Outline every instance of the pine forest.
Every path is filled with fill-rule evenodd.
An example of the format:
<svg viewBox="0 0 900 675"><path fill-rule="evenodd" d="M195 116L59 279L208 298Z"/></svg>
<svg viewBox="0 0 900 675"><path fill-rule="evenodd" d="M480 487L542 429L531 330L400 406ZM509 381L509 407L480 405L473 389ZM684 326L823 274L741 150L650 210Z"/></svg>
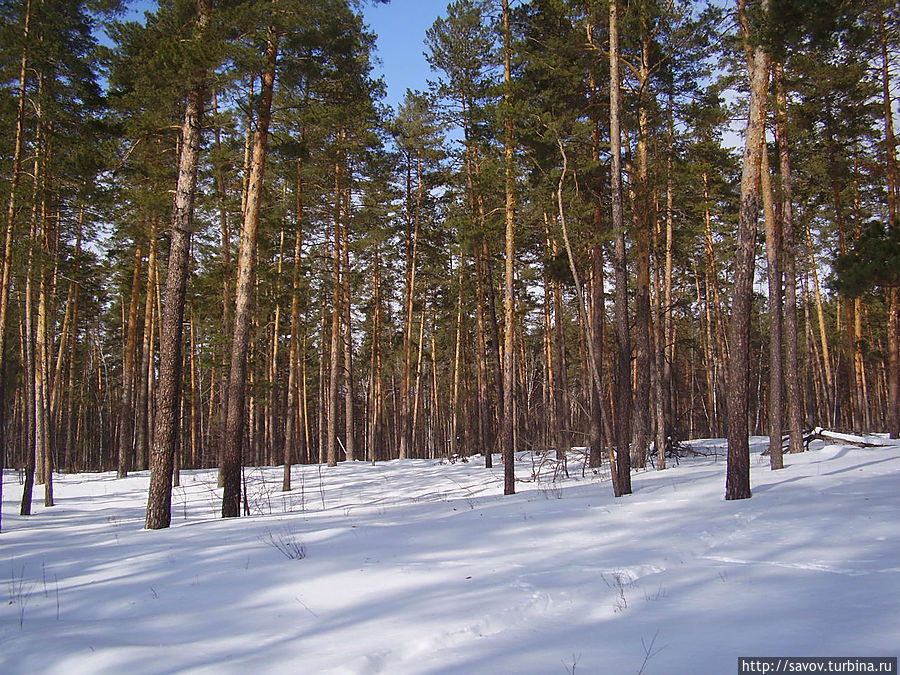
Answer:
<svg viewBox="0 0 900 675"><path fill-rule="evenodd" d="M455 0L425 33L430 83L392 107L384 102L384 81L375 75L376 39L357 0L163 0L128 20L121 0L2 0L0 7L0 197L3 203L0 314L0 442L4 467L22 475L21 515L30 514L36 484L51 507L55 474L150 471L145 528L170 527L173 489L185 469L218 469L222 517L247 514L246 470L284 466L282 491L293 491L291 466L438 458L502 466L504 494L516 492L515 452L549 452L562 473L577 452L587 469L606 470L615 496L630 494L633 470L664 467L686 439L727 438L726 500L751 497L749 437L768 436L771 469L804 449L804 435L815 427L856 434L900 432L900 187L896 137L900 75L900 9L895 1L761 0Z"/></svg>

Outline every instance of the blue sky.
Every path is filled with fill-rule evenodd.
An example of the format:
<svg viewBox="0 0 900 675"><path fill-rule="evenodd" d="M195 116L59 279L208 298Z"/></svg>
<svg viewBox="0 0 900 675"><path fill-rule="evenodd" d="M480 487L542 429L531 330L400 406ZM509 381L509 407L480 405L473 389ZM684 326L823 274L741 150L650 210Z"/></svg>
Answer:
<svg viewBox="0 0 900 675"><path fill-rule="evenodd" d="M402 101L407 89L424 91L427 87L427 80L434 77L423 54L425 32L439 16L444 16L448 0L393 0L388 4L366 5L364 11L365 18L372 31L377 34L378 56L383 63L375 67L375 75L384 75L387 91L386 102L396 108L398 103Z"/></svg>
<svg viewBox="0 0 900 675"><path fill-rule="evenodd" d="M446 6L450 0L392 0L387 4L365 3L363 13L371 30L377 34L377 55L381 62L375 66L374 75L384 77L387 93L386 102L395 108L403 99L407 89L424 91L427 87L427 78L433 77L423 53L425 32L438 17L446 14ZM156 0L132 0L127 18L141 20L144 10L155 8Z"/></svg>

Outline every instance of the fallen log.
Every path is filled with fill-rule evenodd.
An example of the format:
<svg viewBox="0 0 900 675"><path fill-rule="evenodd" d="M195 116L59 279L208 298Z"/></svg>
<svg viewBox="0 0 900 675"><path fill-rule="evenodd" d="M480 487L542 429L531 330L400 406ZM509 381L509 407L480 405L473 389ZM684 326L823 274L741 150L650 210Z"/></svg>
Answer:
<svg viewBox="0 0 900 675"><path fill-rule="evenodd" d="M876 437L836 432L819 427L817 427L810 432L804 435L804 444L808 447L810 441L816 439L854 445L861 447L882 447L885 445Z"/></svg>

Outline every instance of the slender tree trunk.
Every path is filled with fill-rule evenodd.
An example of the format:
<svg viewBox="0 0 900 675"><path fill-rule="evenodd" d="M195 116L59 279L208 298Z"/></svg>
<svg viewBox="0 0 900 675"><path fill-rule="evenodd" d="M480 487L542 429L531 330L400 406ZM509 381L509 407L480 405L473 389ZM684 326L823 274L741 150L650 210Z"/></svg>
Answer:
<svg viewBox="0 0 900 675"><path fill-rule="evenodd" d="M191 307L189 325L189 347L190 351L189 358L189 383L191 395L190 406L190 460L188 468L198 468L201 452L201 432L200 427L202 410L201 409L199 385L199 370L197 362L197 347L193 305Z"/></svg>
<svg viewBox="0 0 900 675"><path fill-rule="evenodd" d="M456 457L459 452L458 442L459 438L459 410L460 400L459 393L462 340L462 308L463 290L462 286L463 276L462 256L457 262L458 270L457 293L457 311L453 366L451 412L450 439L449 457Z"/></svg>
<svg viewBox="0 0 900 675"><path fill-rule="evenodd" d="M489 363L488 352L489 348L486 328L484 286L482 282L484 262L482 258L482 251L481 247L476 247L475 254L476 284L476 373L478 424L477 444L475 449L476 453L480 452L485 456L485 468L492 468L492 455L493 449L492 416L490 410L490 398L488 381Z"/></svg>
<svg viewBox="0 0 900 675"><path fill-rule="evenodd" d="M68 364L65 411L64 415L65 425L63 448L66 471L75 471L74 456L74 419L75 415L74 402L74 397L76 377L76 351L78 340L80 285L79 278L82 230L84 211L82 207L79 219L79 227L76 240L75 255L75 266L73 270L72 293L72 307L71 328L66 347L69 359Z"/></svg>
<svg viewBox="0 0 900 675"><path fill-rule="evenodd" d="M337 444L338 393L340 386L340 370L342 307L342 286L341 282L343 198L342 171L341 160L335 161L334 234L332 256L332 304L329 383L327 409L327 428L325 437L327 462L329 467L335 467L338 461Z"/></svg>
<svg viewBox="0 0 900 675"><path fill-rule="evenodd" d="M278 260L276 267L276 276L279 281L277 290L273 289L272 298L274 309L271 327L270 347L267 354L269 360L266 376L269 395L264 398L265 442L266 465L274 465L276 461L275 454L275 447L277 440L276 426L282 418L279 409L279 403L281 399L279 381L279 362L281 323L280 282L283 278L285 230L282 224L279 240L279 247ZM286 186L283 193L283 202L286 202ZM285 209L287 204L282 204Z"/></svg>
<svg viewBox="0 0 900 675"><path fill-rule="evenodd" d="M53 485L54 451L51 435L49 390L50 384L49 313L49 284L47 264L52 255L51 247L53 219L49 212L45 196L42 200L41 236L40 240L41 252L41 260L38 264L39 285L38 290L38 308L35 341L35 403L36 445L43 475L45 508L54 505ZM43 173L45 195L48 191L46 183L47 179L47 168ZM45 160L48 166L50 161L50 148L46 148Z"/></svg>
<svg viewBox="0 0 900 675"><path fill-rule="evenodd" d="M303 253L303 224L304 212L303 189L303 160L298 158L297 167L295 222L295 237L292 284L290 329L291 335L289 353L287 404L285 424L283 485L282 491L291 491L291 465L298 456L298 429L301 413L299 394L300 308L301 300L300 295L302 275L301 264ZM301 139L305 136L301 131Z"/></svg>
<svg viewBox="0 0 900 675"><path fill-rule="evenodd" d="M824 379L824 400L825 410L820 413L820 422L823 417L826 424L830 424L836 408L834 400L835 384L835 379L832 366L831 351L826 327L824 310L813 241L811 231L807 222L806 229L806 236L810 259L813 285L813 299L816 305L818 334L821 347L821 360Z"/></svg>
<svg viewBox="0 0 900 675"><path fill-rule="evenodd" d="M673 305L674 229L674 176L673 157L675 152L674 105L674 94L670 88L668 101L669 155L667 159L666 218L663 323L663 340L662 391L665 398L665 418L667 426L665 430L666 437L673 432L675 425L675 399L673 389L673 365L675 361L675 331Z"/></svg>
<svg viewBox="0 0 900 675"><path fill-rule="evenodd" d="M638 72L640 99L638 115L638 135L636 147L635 215L635 254L636 278L634 319L636 332L635 339L635 382L632 429L634 443L632 448L631 463L640 468L645 468L651 429L651 308L650 295L651 273L651 239L653 227L651 188L649 184L649 152L648 148L649 122L648 102L645 97L649 94L649 67L650 51L649 36L644 28L641 38L641 57Z"/></svg>
<svg viewBox="0 0 900 675"><path fill-rule="evenodd" d="M156 322L155 307L157 264L157 218L155 214L151 221L147 276L147 285L145 299L143 336L141 354L141 361L137 381L137 389L135 435L135 450L138 469L143 470L147 468L148 460L148 421L150 416L148 406L153 402L150 393L151 371L153 366L151 358L154 328Z"/></svg>
<svg viewBox="0 0 900 675"><path fill-rule="evenodd" d="M406 195L405 270L403 312L402 354L400 383L399 440L399 455L401 459L409 458L412 433L411 420L410 388L412 361L412 332L419 226L419 208L414 202L421 203L421 174L416 171L416 186L414 191L413 180L412 156L406 155Z"/></svg>
<svg viewBox="0 0 900 675"><path fill-rule="evenodd" d="M267 156L268 134L277 63L279 35L270 27L267 39L266 58L266 69L262 76L257 124L253 139L247 196L244 213L238 258L235 315L228 392L228 401L223 470L224 479L222 509L222 517L236 517L240 514L242 443L245 433L245 416L247 377L247 356L250 338L256 248L263 180Z"/></svg>
<svg viewBox="0 0 900 675"><path fill-rule="evenodd" d="M25 126L25 110L27 102L27 86L29 57L28 48L30 40L31 0L26 0L23 27L23 49L20 65L15 136L6 216L2 269L0 273L0 334L0 392L5 392L7 370L4 366L5 341L11 282L13 243L15 235L17 210L16 199L19 181L22 173L22 161ZM0 426L5 423L3 406L0 406Z"/></svg>
<svg viewBox="0 0 900 675"><path fill-rule="evenodd" d="M605 294L603 253L601 243L604 237L602 191L602 178L598 167L592 179L591 189L594 244L591 248L591 283L589 333L587 339L593 343L593 370L606 376L607 370L604 366ZM611 431L602 427L606 402L606 382L599 383L592 377L590 381L590 468L600 468L604 443ZM596 166L600 166L601 131L599 121L599 93L596 81L595 65L592 57L588 73L588 89L589 103L592 110L591 121L591 157ZM593 39L594 26L589 17L585 23L587 40L591 53L596 50ZM613 481L617 480L614 457L610 450L610 458ZM592 15L591 0L585 0L585 13L587 17Z"/></svg>
<svg viewBox="0 0 900 675"><path fill-rule="evenodd" d="M381 388L382 374L380 368L381 304L381 281L380 250L376 243L374 254L372 277L372 326L370 368L368 433L367 438L367 459L374 464L377 458L377 445L380 434Z"/></svg>
<svg viewBox="0 0 900 675"><path fill-rule="evenodd" d="M38 245L38 221L39 217L38 204L39 187L42 174L41 154L39 150L35 154L34 160L31 216L29 228L28 252L24 290L24 325L20 332L20 341L22 345L22 357L25 380L25 403L23 412L25 416L25 435L26 473L20 511L21 515L31 515L33 484L42 482L43 462L40 454L42 438L38 426L36 379L35 316L33 279L35 272L36 249ZM38 129L38 145L41 140L41 126L39 122Z"/></svg>
<svg viewBox="0 0 900 675"><path fill-rule="evenodd" d="M342 231L343 241L342 252L343 258L342 287L343 335L344 397L345 419L345 441L344 446L346 461L356 461L355 424L354 391L353 356L353 329L351 307L352 296L350 279L349 244L349 234L351 206L349 189L344 189L344 212L347 216Z"/></svg>
<svg viewBox="0 0 900 675"><path fill-rule="evenodd" d="M223 364L231 350L231 338L233 334L233 322L232 315L234 304L232 289L231 260L231 229L227 207L227 196L228 192L224 164L220 163L216 168L216 184L218 195L218 203L221 244L222 290L222 325L224 340L222 347L222 358ZM218 431L216 442L217 464L219 468L218 487L224 487L224 476L223 472L224 458L225 432L227 424L227 416L228 368L223 365L221 371ZM217 127L215 133L215 146L218 157L222 154L221 129ZM213 90L212 101L214 114L218 115L217 93Z"/></svg>
<svg viewBox="0 0 900 675"><path fill-rule="evenodd" d="M786 397L788 406L787 420L789 437L789 452L794 453L803 452L801 393L799 371L798 338L796 253L793 210L792 181L790 159L790 147L787 126L787 98L784 82L784 69L782 63L774 63L773 78L776 91L775 110L775 130L779 153L779 166L781 189L782 249L784 273L784 366Z"/></svg>
<svg viewBox="0 0 900 675"><path fill-rule="evenodd" d="M326 365L328 354L327 350L328 342L327 336L328 332L328 316L326 311L327 301L327 294L323 288L320 301L319 314L318 376L317 397L317 463L323 463L325 459L325 451L326 443L325 439L327 423L326 419L327 397L327 390Z"/></svg>
<svg viewBox="0 0 900 675"><path fill-rule="evenodd" d="M769 57L762 45L750 47L751 35L745 0L737 0L743 37L747 47L751 86L748 124L746 132L741 187L741 202L738 226L731 317L729 328L730 344L730 356L728 372L728 451L725 500L745 499L751 497L748 423L750 366L750 332L756 233L759 210L759 183L765 130L766 100L769 71ZM761 10L768 13L768 0L761 0Z"/></svg>
<svg viewBox="0 0 900 675"><path fill-rule="evenodd" d="M630 454L632 397L631 376L631 349L629 329L627 283L628 278L622 198L621 137L619 122L620 108L619 44L618 31L618 0L610 0L609 12L610 109L610 133L612 158L611 167L612 224L615 234L614 254L615 288L614 309L617 353L616 366L615 408L616 466L618 484L614 483L615 497L631 494L631 471Z"/></svg>
<svg viewBox="0 0 900 675"><path fill-rule="evenodd" d="M879 7L879 36L881 51L881 65L883 112L885 135L886 174L888 191L888 203L892 229L900 228L900 180L896 152L897 145L894 130L892 99L890 88L890 65L888 39L883 10ZM886 289L888 300L888 431L892 438L900 438L900 288L894 286Z"/></svg>
<svg viewBox="0 0 900 675"><path fill-rule="evenodd" d="M590 374L596 388L602 391L603 387L603 379L599 369L593 366L597 363L597 356L594 350L593 342L588 335L590 321L587 315L585 297L568 233L563 200L563 189L568 167L567 155L562 140L557 139L563 162L561 174L556 193L559 222L569 265L569 269L574 283L579 324L582 330L581 341L587 352L587 358L582 360L590 365ZM613 486L617 496L621 485L622 475L617 476L616 471L619 467L618 460L610 456L611 467L613 468ZM607 429L611 428L608 414L605 408L605 399L600 398L600 410L604 425ZM628 483L628 488L630 491L630 470L629 468Z"/></svg>
<svg viewBox="0 0 900 675"><path fill-rule="evenodd" d="M781 253L782 234L776 218L774 197L767 151L764 147L761 153L761 189L763 194L767 263L769 330L769 379L768 383L769 395L768 407L769 425L769 456L771 469L776 470L784 468L782 452L783 374L783 320Z"/></svg>
<svg viewBox="0 0 900 675"><path fill-rule="evenodd" d="M426 288L423 297L423 303L418 334L418 345L415 375L415 383L413 387L411 423L413 444L413 457L421 458L425 456L421 449L425 446L422 442L419 426L420 417L419 413L422 401L422 384L424 349L424 335L425 325L427 318L428 292Z"/></svg>
<svg viewBox="0 0 900 675"><path fill-rule="evenodd" d="M663 364L665 360L665 329L663 322L662 295L662 270L658 256L653 256L654 263L653 268L655 288L651 308L652 342L651 377L655 435L654 443L656 452L657 470L662 470L666 468L666 446L667 424L665 408L663 373ZM654 250L659 250L657 228L654 226Z"/></svg>
<svg viewBox="0 0 900 675"><path fill-rule="evenodd" d="M119 438L117 478L121 479L127 476L127 472L134 466L133 450L134 434L134 392L138 313L140 297L142 254L142 242L136 242L134 253L134 266L128 315L122 374L122 396L120 406Z"/></svg>
<svg viewBox="0 0 900 675"><path fill-rule="evenodd" d="M591 280L590 321L590 333L588 339L593 340L593 369L605 375L604 360L604 326L606 318L605 313L603 256L600 245L596 244L591 250L592 276ZM591 387L590 462L591 468L599 468L602 462L603 449L610 434L610 429L604 429L603 422L605 418L606 396L607 389L605 380L600 386L592 378L590 382ZM594 222L597 235L601 233L601 215L595 207ZM610 458L614 465L612 452ZM601 207L597 202L596 207Z"/></svg>
<svg viewBox="0 0 900 675"><path fill-rule="evenodd" d="M186 286L190 256L190 246L193 229L193 210L201 137L201 130L205 93L206 71L202 67L194 74L191 88L187 96L175 196L172 232L165 292L165 308L161 315L159 376L151 468L151 475L145 527L150 530L169 527L171 520L171 494L176 444L179 429L178 418L181 384L183 321ZM198 0L196 31L201 35L209 21L213 0Z"/></svg>
<svg viewBox="0 0 900 675"><path fill-rule="evenodd" d="M34 394L32 341L33 337L32 332L28 324L31 319L31 313L27 308L23 319L24 323L19 329L22 360L25 365L25 385L23 394L22 417L24 464L24 480L23 491L20 508L20 515L25 516L31 515L36 468L34 413ZM31 293L30 284L26 281L26 293ZM31 305L29 300L26 296L26 305Z"/></svg>
<svg viewBox="0 0 900 675"><path fill-rule="evenodd" d="M515 404L515 356L514 352L515 294L515 237L516 231L515 208L515 193L514 140L513 122L509 108L511 104L511 38L508 0L502 1L504 72L504 81L506 88L504 95L504 103L507 108L505 123L505 252L504 295L503 399L502 454L504 465L504 495L515 494L515 474L514 470L515 452L514 422Z"/></svg>

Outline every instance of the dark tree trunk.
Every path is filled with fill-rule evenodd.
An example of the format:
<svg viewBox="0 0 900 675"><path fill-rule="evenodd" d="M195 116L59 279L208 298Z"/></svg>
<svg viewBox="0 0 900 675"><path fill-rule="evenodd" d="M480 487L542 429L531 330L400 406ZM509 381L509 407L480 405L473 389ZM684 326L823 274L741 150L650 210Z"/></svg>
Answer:
<svg viewBox="0 0 900 675"><path fill-rule="evenodd" d="M761 188L763 192L767 263L769 329L769 398L768 402L769 456L771 470L783 469L782 433L783 393L783 320L781 250L782 236L775 212L775 202L771 182L767 150L763 147L761 154Z"/></svg>
<svg viewBox="0 0 900 675"><path fill-rule="evenodd" d="M247 378L247 356L251 329L256 245L268 143L268 134L278 52L278 35L270 27L266 52L266 69L262 77L257 124L253 137L249 177L238 258L235 313L228 392L228 399L223 464L223 486L222 517L236 517L240 515L242 445L245 433L245 417Z"/></svg>
<svg viewBox="0 0 900 675"><path fill-rule="evenodd" d="M773 71L776 94L776 111L775 122L776 138L779 151L779 167L781 187L781 225L784 284L784 324L783 328L785 385L788 408L787 420L789 437L789 452L794 453L803 452L802 427L803 411L799 372L798 339L796 254L792 196L792 181L790 159L790 147L787 126L787 99L784 83L784 71L782 63L775 63Z"/></svg>
<svg viewBox="0 0 900 675"><path fill-rule="evenodd" d="M629 327L627 285L628 272L627 266L622 195L621 139L619 122L620 104L618 25L618 0L610 0L609 9L610 33L609 37L610 83L610 131L612 158L611 169L612 223L615 234L614 254L615 290L614 309L617 353L616 359L615 412L614 417L616 456L616 467L618 483L614 482L615 496L631 494L631 476L630 455L632 396L631 375L631 349Z"/></svg>
<svg viewBox="0 0 900 675"><path fill-rule="evenodd" d="M338 422L338 396L341 375L340 360L341 353L342 295L341 273L342 261L342 221L343 215L342 184L342 172L341 159L335 162L334 227L334 235L332 255L332 305L328 389L326 431L324 438L326 459L329 467L337 466Z"/></svg>
<svg viewBox="0 0 900 675"><path fill-rule="evenodd" d="M504 495L515 494L514 452L515 448L514 418L515 408L515 368L514 347L515 297L514 293L515 237L516 226L515 219L515 206L514 144L513 123L508 110L505 122L505 243L504 306L503 391L502 455L504 464ZM510 43L511 39L510 32L508 0L503 0L502 6L503 20L504 83L507 87L511 87ZM504 96L506 105L510 105L510 93L507 88Z"/></svg>
<svg viewBox="0 0 900 675"><path fill-rule="evenodd" d="M138 311L140 296L142 253L141 242L136 242L133 265L134 265L123 362L122 385L122 395L120 407L117 478L124 478L134 465L133 453L135 408L134 404L135 368L137 337Z"/></svg>
<svg viewBox="0 0 900 675"><path fill-rule="evenodd" d="M888 40L883 9L879 8L879 36L881 51L881 69L885 136L886 170L890 224L891 229L900 228L900 177L898 171L893 116L892 99L890 89L890 66ZM900 438L900 290L896 286L887 289L888 303L888 404L887 424L891 438Z"/></svg>
<svg viewBox="0 0 900 675"><path fill-rule="evenodd" d="M182 350L184 305L189 264L196 180L200 149L206 78L205 68L196 72L187 98L176 187L168 269L165 288L165 303L161 318L159 368L153 447L151 455L151 474L145 528L158 529L169 527L171 520L171 494L177 438L180 427L179 415L182 373ZM197 27L201 32L208 22L213 0L199 0L198 5Z"/></svg>
<svg viewBox="0 0 900 675"><path fill-rule="evenodd" d="M728 367L728 451L725 499L730 500L743 499L751 497L748 419L750 372L750 333L756 232L759 209L759 183L764 140L767 88L769 69L768 56L761 44L748 49L751 53L748 59L751 85L749 118L746 134L741 185L741 195L729 336L730 361ZM750 44L750 27L744 0L738 0L743 35L746 45ZM763 12L768 10L768 0L762 0Z"/></svg>

